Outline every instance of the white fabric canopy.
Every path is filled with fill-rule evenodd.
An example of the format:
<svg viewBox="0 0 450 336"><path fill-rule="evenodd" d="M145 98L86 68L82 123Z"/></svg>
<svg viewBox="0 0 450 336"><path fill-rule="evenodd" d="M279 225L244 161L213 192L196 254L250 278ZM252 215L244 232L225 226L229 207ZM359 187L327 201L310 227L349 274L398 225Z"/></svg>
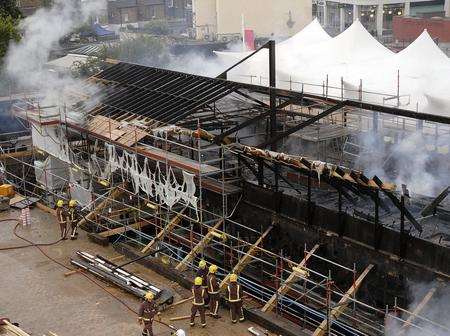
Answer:
<svg viewBox="0 0 450 336"><path fill-rule="evenodd" d="M277 67L277 86L297 90L303 89L307 92L339 97L343 94L347 99L360 99L379 104L396 105L400 103L399 107L424 112L450 116L450 99L446 91L450 81L450 60L434 42L426 30L409 46L397 54L389 50L380 43L357 21L339 35L332 38L323 30L318 21L315 20L291 38L278 44L276 49ZM249 83L251 74L253 82L260 80L260 84L267 85L268 67L267 50L264 50L231 71L229 75L231 79ZM233 64L250 53L232 53L216 52L220 59L229 64ZM359 92L361 87L363 92Z"/></svg>
<svg viewBox="0 0 450 336"><path fill-rule="evenodd" d="M331 38L325 31L316 18L303 29L292 37L286 40L281 42L276 45L276 55L277 69L280 71L290 69L287 67L292 52L296 50L308 50L312 45L331 40ZM253 57L231 71L231 76L236 76L241 77L241 81L250 82L249 76L268 77L268 50L264 49L257 53ZM254 51L236 52L224 52L214 51L221 62L227 65L231 65L250 55Z"/></svg>

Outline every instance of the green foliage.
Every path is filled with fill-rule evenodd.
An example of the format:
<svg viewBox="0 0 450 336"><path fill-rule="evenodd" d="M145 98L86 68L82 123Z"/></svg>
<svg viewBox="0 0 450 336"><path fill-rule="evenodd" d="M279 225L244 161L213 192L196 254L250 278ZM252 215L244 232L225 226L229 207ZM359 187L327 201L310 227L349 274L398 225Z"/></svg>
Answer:
<svg viewBox="0 0 450 336"><path fill-rule="evenodd" d="M99 72L103 69L104 63L106 59L106 48L102 48L102 50L95 56L88 57L85 62L77 61L73 64L71 69L72 75L76 78L84 78L89 77Z"/></svg>
<svg viewBox="0 0 450 336"><path fill-rule="evenodd" d="M150 21L144 25L144 30L149 33L151 33L157 35L168 35L170 31L167 22L162 20L153 20L151 21Z"/></svg>
<svg viewBox="0 0 450 336"><path fill-rule="evenodd" d="M0 19L8 16L16 20L17 20L23 17L17 5L17 1L13 0L1 0L0 3Z"/></svg>
<svg viewBox="0 0 450 336"><path fill-rule="evenodd" d="M148 65L159 66L168 62L168 52L165 45L161 40L151 36L142 35L138 37L125 40L119 44L108 47L106 51L106 56L110 58L116 59L127 62L136 63L142 63Z"/></svg>
<svg viewBox="0 0 450 336"><path fill-rule="evenodd" d="M21 37L18 28L18 21L10 16L0 16L0 66L8 50L9 45L11 41L18 42Z"/></svg>
<svg viewBox="0 0 450 336"><path fill-rule="evenodd" d="M18 42L21 37L19 32L18 25L19 21L22 17L20 10L18 8L15 0L2 0L0 4L0 66L2 65L3 59L7 53L10 42L14 41Z"/></svg>
<svg viewBox="0 0 450 336"><path fill-rule="evenodd" d="M41 4L43 7L50 8L53 4L53 0L41 0Z"/></svg>

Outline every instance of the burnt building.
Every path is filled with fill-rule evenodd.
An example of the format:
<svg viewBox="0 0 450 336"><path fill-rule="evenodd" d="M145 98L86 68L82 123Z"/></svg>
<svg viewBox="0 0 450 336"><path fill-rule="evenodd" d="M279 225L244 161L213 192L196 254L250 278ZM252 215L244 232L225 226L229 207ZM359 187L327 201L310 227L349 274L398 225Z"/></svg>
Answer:
<svg viewBox="0 0 450 336"><path fill-rule="evenodd" d="M447 322L437 317L435 308L448 290L450 271L449 187L444 183L430 196L410 193L407 186L395 186L389 174L382 176L357 168L358 159L379 154L365 151L357 143L358 137L367 135L399 142L411 132L433 140L450 131L450 118L357 101L275 88L274 42L270 42L270 87L235 82L227 79L227 70L216 79L127 63L118 63L92 77L84 84L92 97L103 97L89 105L87 96L80 96L81 104L41 107L37 102L27 101L21 115L32 122L33 145L40 150L21 180L16 171L4 172L25 193L34 195L50 206L58 199L76 198L86 212L80 226L89 231L91 239L103 244L114 243L114 248L129 256L143 256L152 251L159 251L159 257L145 259L145 264L184 286L189 287L200 258L218 265L221 287L226 286L232 273L237 274L249 299L245 306L247 317L280 335L398 335L410 330L419 334L427 330L437 330L434 334L445 335L450 329ZM438 151L435 145L433 157L426 169L433 173L450 162L448 151ZM82 111L87 119L82 122L57 112L66 109ZM412 291L411 283L427 284L425 293ZM52 180L52 185L32 180L44 175ZM388 149L380 161L389 163L393 156ZM412 166L403 170L409 174Z"/></svg>

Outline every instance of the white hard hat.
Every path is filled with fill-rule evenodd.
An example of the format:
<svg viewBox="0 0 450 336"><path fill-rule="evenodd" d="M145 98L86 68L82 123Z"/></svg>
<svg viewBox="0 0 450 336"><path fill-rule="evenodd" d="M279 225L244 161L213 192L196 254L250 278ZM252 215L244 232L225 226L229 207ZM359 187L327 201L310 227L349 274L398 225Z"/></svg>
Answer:
<svg viewBox="0 0 450 336"><path fill-rule="evenodd" d="M178 336L186 336L186 334L184 330L180 329L178 330L177 330L175 335Z"/></svg>

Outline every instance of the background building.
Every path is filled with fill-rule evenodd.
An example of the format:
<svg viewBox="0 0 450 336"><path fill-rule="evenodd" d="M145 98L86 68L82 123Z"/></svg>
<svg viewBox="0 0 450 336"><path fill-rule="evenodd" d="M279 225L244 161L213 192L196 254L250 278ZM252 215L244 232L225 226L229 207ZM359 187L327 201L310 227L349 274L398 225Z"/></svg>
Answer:
<svg viewBox="0 0 450 336"><path fill-rule="evenodd" d="M50 4L50 0L17 0L17 4L24 16L28 16L33 14L36 10L42 6L48 5Z"/></svg>
<svg viewBox="0 0 450 336"><path fill-rule="evenodd" d="M392 35L392 26L395 17L412 16L426 17L445 16L449 16L450 4L450 0L407 0L345 0L329 1L315 0L313 4L313 15L316 16L327 31L332 34L336 34L346 29L354 20L359 19L366 28L374 35L381 37L385 35Z"/></svg>
<svg viewBox="0 0 450 336"><path fill-rule="evenodd" d="M108 19L108 23L117 26L124 26L131 25L138 27L147 22L154 20L162 20L177 19L190 22L191 12L191 1L187 0L108 0L107 5Z"/></svg>
<svg viewBox="0 0 450 336"><path fill-rule="evenodd" d="M286 37L291 36L299 31L312 20L312 6L311 1L305 0L248 0L244 1L238 0L193 0L193 15L194 27L197 39L228 41L242 38L243 25L246 29L253 30L255 37Z"/></svg>

